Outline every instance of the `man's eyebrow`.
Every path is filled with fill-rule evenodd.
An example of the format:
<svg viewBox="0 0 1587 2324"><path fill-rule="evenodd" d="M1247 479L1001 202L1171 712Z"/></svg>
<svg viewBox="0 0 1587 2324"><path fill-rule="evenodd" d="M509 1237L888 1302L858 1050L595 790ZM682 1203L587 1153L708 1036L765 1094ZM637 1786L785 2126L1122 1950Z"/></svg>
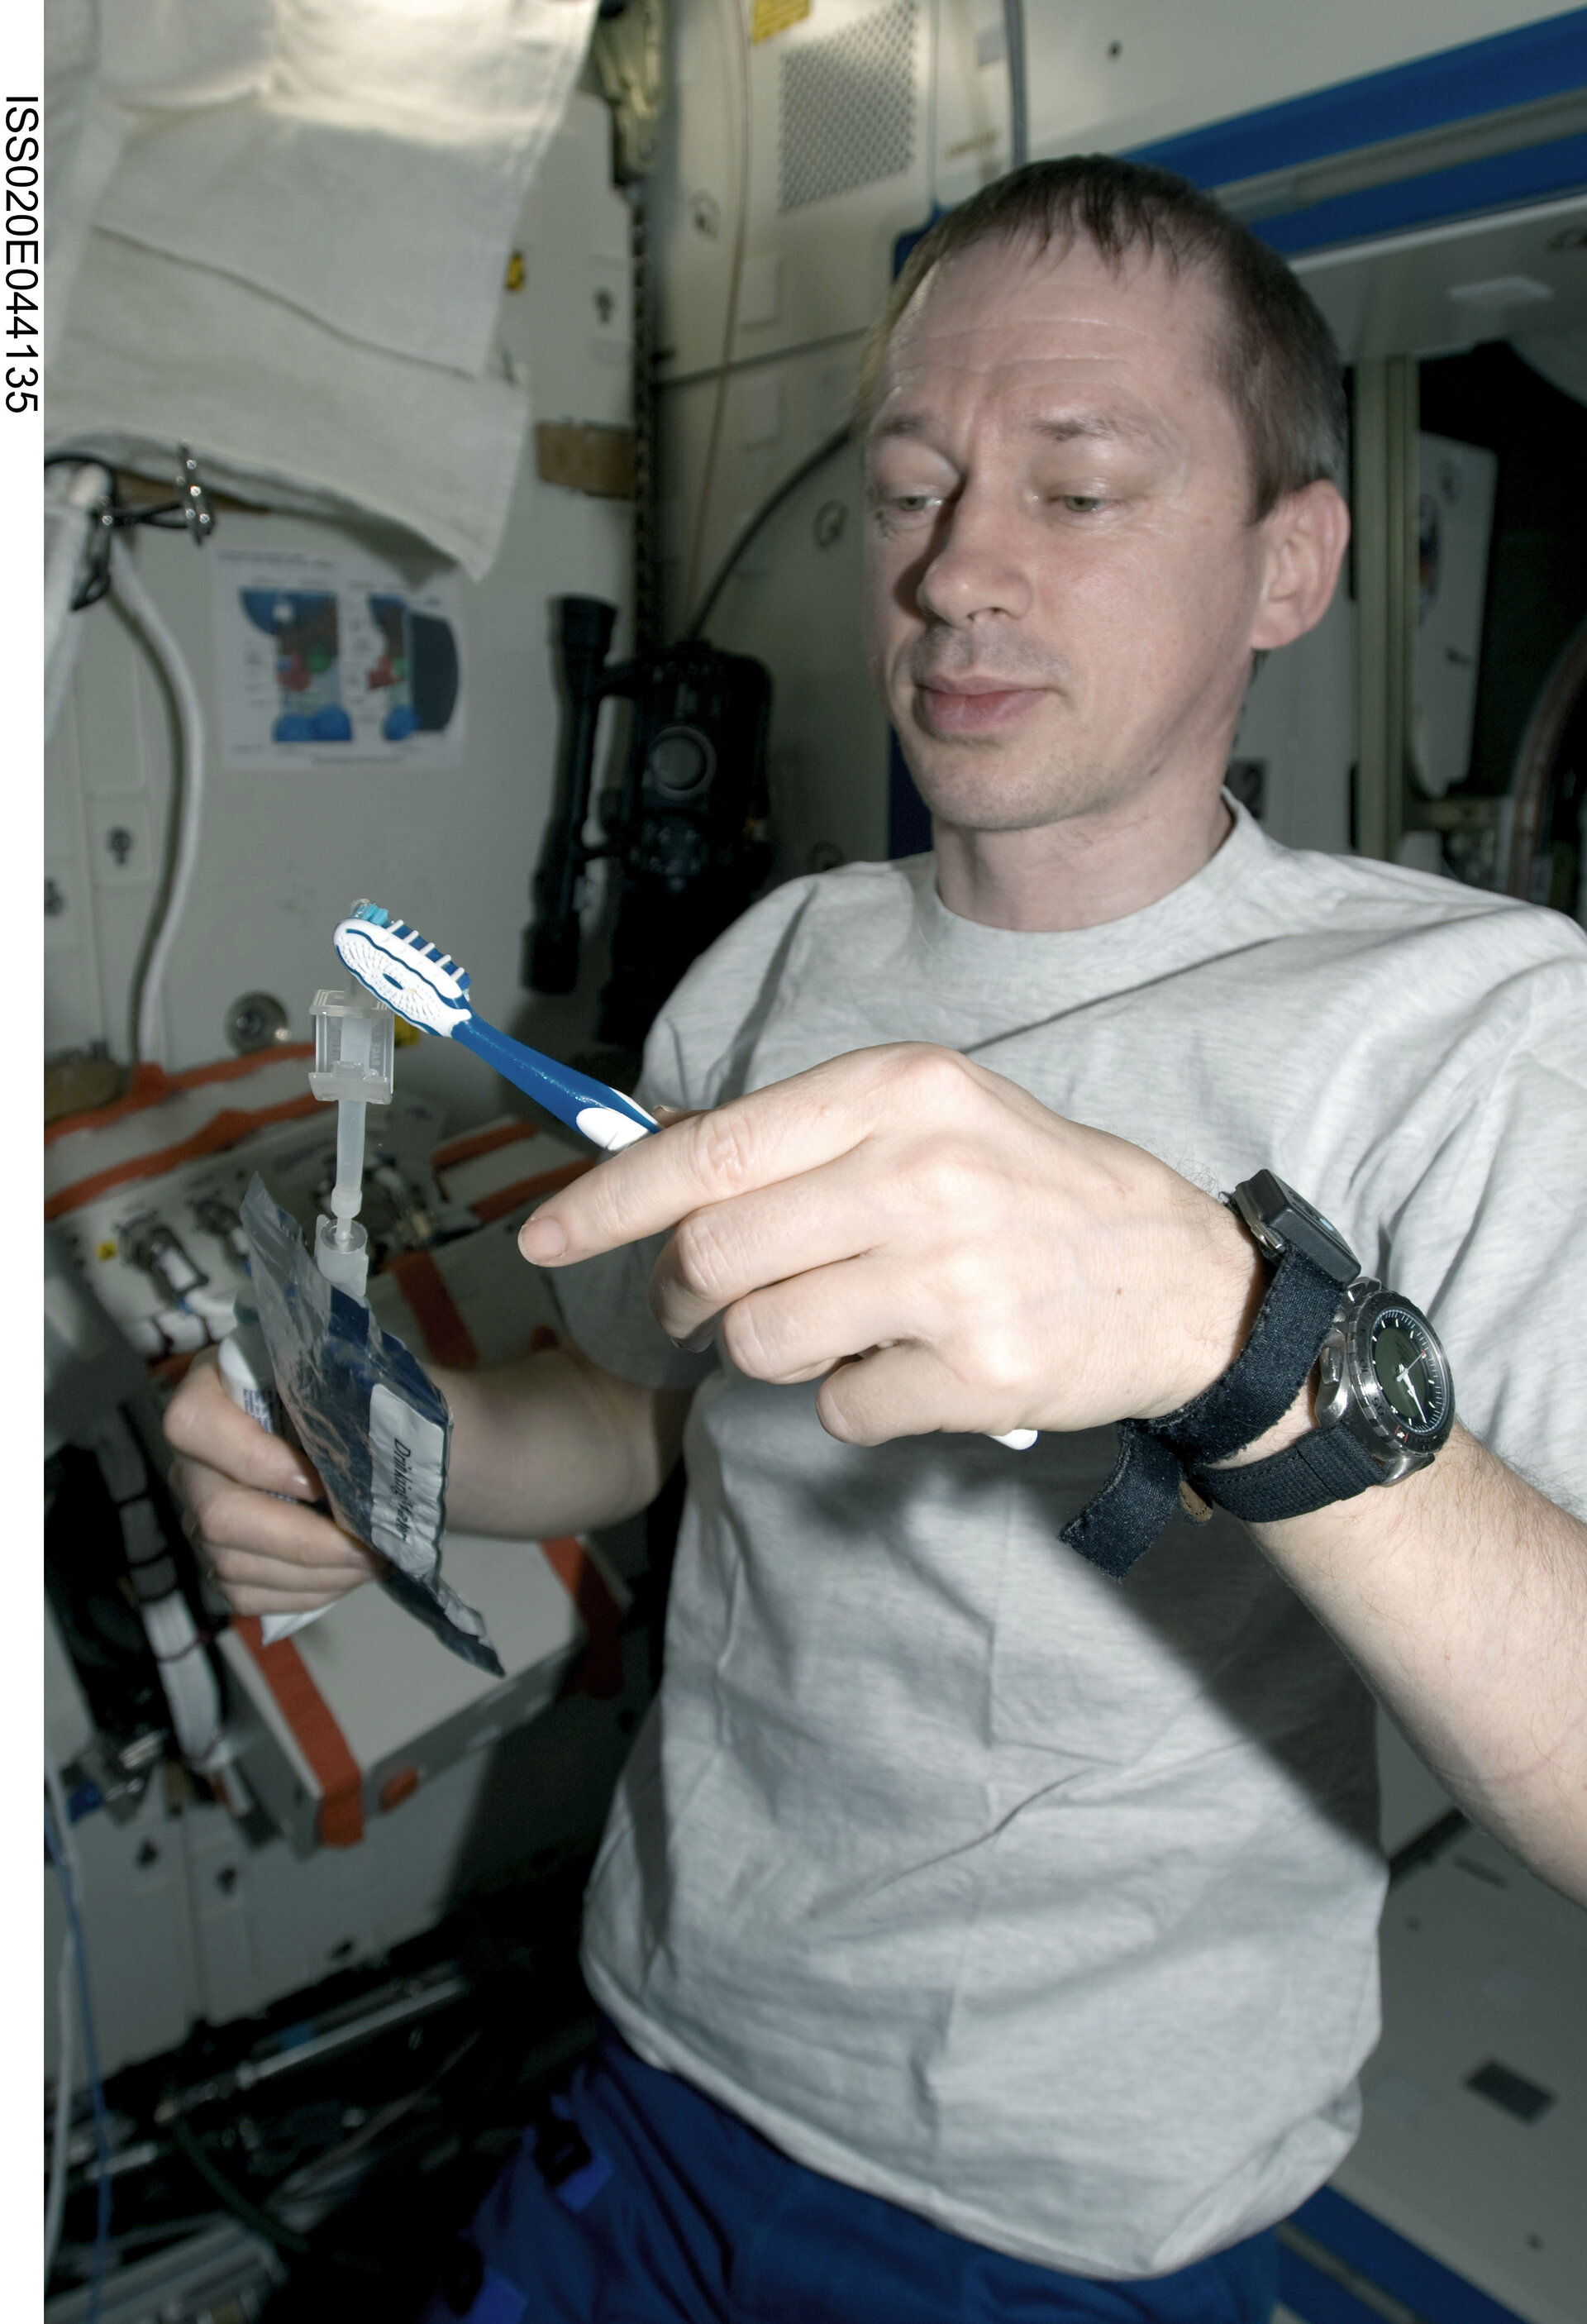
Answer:
<svg viewBox="0 0 1587 2324"><path fill-rule="evenodd" d="M1017 423L1022 431L1050 441L1125 439L1155 443L1161 441L1160 430L1147 419L1106 410L1032 416ZM872 445L890 439L920 439L933 435L938 423L929 412L906 410L880 419L870 430L868 440Z"/></svg>
<svg viewBox="0 0 1587 2324"><path fill-rule="evenodd" d="M1024 423L1025 430L1049 440L1066 442L1076 439L1101 439L1121 438L1153 441L1158 439L1158 430L1148 421L1125 413L1109 412L1081 412L1050 417L1034 417Z"/></svg>
<svg viewBox="0 0 1587 2324"><path fill-rule="evenodd" d="M874 422L868 433L867 441L875 442L890 438L917 438L930 432L933 423L929 416L922 412L902 411Z"/></svg>

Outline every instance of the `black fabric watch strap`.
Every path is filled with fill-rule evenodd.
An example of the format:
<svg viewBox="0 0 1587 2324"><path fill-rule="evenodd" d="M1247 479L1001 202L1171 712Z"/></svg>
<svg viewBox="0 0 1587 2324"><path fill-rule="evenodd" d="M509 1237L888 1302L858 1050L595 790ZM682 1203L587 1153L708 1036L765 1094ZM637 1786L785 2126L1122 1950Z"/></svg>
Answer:
<svg viewBox="0 0 1587 2324"><path fill-rule="evenodd" d="M1293 1246L1280 1259L1246 1343L1231 1366L1197 1397L1176 1411L1144 1425L1176 1455L1182 1466L1226 1459L1261 1435L1287 1412L1308 1377L1341 1302L1342 1283Z"/></svg>
<svg viewBox="0 0 1587 2324"><path fill-rule="evenodd" d="M1180 1504L1179 1487L1187 1470L1227 1458L1263 1434L1287 1412L1310 1372L1341 1301L1341 1282L1293 1246L1280 1259L1247 1342L1232 1364L1197 1397L1169 1415L1149 1421L1131 1419L1120 1422L1120 1461L1108 1484L1061 1533L1061 1541L1114 1578L1121 1578L1152 1543Z"/></svg>
<svg viewBox="0 0 1587 2324"><path fill-rule="evenodd" d="M1300 1515L1354 1496L1380 1480L1382 1473L1365 1447L1341 1426L1311 1432L1283 1451L1259 1462L1232 1469L1193 1468L1189 1481L1202 1497L1250 1523Z"/></svg>
<svg viewBox="0 0 1587 2324"><path fill-rule="evenodd" d="M1109 1482L1060 1533L1060 1540L1112 1578L1121 1579L1150 1545L1181 1504L1178 1493L1184 1472L1176 1454L1141 1422L1127 1418L1119 1423L1120 1457Z"/></svg>

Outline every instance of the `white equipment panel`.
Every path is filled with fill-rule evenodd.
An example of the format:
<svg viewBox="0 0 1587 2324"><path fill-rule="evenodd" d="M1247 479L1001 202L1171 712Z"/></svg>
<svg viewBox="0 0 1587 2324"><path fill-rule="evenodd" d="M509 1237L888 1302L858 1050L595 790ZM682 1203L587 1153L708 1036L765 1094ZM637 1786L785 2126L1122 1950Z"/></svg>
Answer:
<svg viewBox="0 0 1587 2324"><path fill-rule="evenodd" d="M1370 0L1337 0L1321 9L1286 8L1278 17L1269 0L1202 0L1193 8L1140 0L1027 0L1032 155L1091 151L1124 151L1488 37L1560 13L1534 0L1398 0L1388 9Z"/></svg>
<svg viewBox="0 0 1587 2324"><path fill-rule="evenodd" d="M458 581L467 743L457 772L375 767L237 772L222 762L209 556L179 535L142 530L134 554L195 676L212 740L198 873L166 982L167 1065L179 1070L216 1055L228 1005L248 991L276 995L302 1039L315 987L341 982L329 933L355 898L374 894L461 955L492 1018L533 1041L538 1005L520 991L521 935L531 917L529 886L552 791L561 717L552 669L550 599L572 590L629 604L632 507L539 481L531 431L499 560L483 584ZM130 982L154 898L171 795L174 740L161 686L149 657L111 605L77 616L88 624L78 671L46 759L47 874L55 883L47 931L46 1054L101 1041L125 1058ZM535 419L627 426L631 421L629 208L610 182L611 116L601 98L577 94L529 198L520 229L524 287L502 297L498 357L532 396ZM378 555L421 586L438 565L411 540L292 514L221 512L214 544L235 550ZM466 1053L436 1040L409 1053L408 1085L464 1122L497 1105L495 1077Z"/></svg>

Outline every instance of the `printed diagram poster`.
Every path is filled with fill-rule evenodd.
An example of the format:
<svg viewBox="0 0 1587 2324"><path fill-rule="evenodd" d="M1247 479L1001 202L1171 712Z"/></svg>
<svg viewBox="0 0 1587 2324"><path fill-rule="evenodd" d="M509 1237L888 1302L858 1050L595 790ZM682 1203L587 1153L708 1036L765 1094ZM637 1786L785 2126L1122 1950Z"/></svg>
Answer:
<svg viewBox="0 0 1587 2324"><path fill-rule="evenodd" d="M465 706L459 590L452 575L414 586L376 556L231 549L216 546L212 568L222 751L233 770L403 766L439 773L460 769L465 739Z"/></svg>

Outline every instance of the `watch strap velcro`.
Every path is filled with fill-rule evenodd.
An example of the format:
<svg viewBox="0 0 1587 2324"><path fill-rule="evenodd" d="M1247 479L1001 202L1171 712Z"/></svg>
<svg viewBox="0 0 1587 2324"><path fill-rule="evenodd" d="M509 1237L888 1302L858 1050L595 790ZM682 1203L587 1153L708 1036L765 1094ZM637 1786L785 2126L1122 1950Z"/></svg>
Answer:
<svg viewBox="0 0 1587 2324"><path fill-rule="evenodd" d="M1354 1496L1379 1481L1381 1474L1367 1449L1341 1426L1311 1432L1283 1451L1257 1462L1228 1469L1195 1468L1190 1473L1191 1485L1205 1499L1249 1523L1271 1521L1304 1514Z"/></svg>
<svg viewBox="0 0 1587 2324"><path fill-rule="evenodd" d="M1174 1412L1153 1420L1126 1419L1119 1424L1120 1458L1109 1482L1062 1531L1060 1540L1113 1578L1121 1578L1151 1544L1180 1504L1180 1483L1205 1463L1227 1459L1271 1428L1293 1405L1314 1365L1339 1305L1342 1285L1304 1253L1291 1246L1282 1254L1246 1343L1230 1367L1199 1396ZM1197 1483L1204 1497L1230 1504Z"/></svg>
<svg viewBox="0 0 1587 2324"><path fill-rule="evenodd" d="M1061 1541L1114 1579L1121 1579L1180 1506L1179 1491L1183 1472L1179 1459L1144 1423L1128 1418L1119 1423L1120 1455L1110 1481L1060 1533Z"/></svg>
<svg viewBox="0 0 1587 2324"><path fill-rule="evenodd" d="M1342 1285L1297 1248L1291 1247L1281 1256L1246 1342L1230 1367L1199 1396L1177 1410L1144 1425L1174 1452L1184 1467L1227 1459L1271 1428L1290 1408L1310 1373L1341 1302Z"/></svg>

